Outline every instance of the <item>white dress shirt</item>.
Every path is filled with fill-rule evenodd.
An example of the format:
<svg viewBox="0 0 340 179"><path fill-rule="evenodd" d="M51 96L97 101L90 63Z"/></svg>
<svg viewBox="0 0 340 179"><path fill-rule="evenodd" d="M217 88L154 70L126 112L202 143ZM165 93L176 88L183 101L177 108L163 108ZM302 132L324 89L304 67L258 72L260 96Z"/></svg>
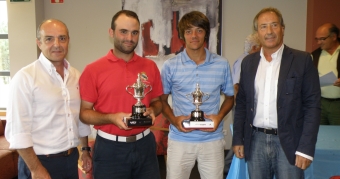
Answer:
<svg viewBox="0 0 340 179"><path fill-rule="evenodd" d="M10 144L10 149L20 149L32 147L37 155L52 154L67 150L74 147L78 146L79 142L79 137L83 137L89 135L91 131L89 126L84 124L79 120L80 100L79 87L78 82L80 74L76 69L70 66L66 59L64 61L64 81L61 77L52 63L41 53L39 59L18 71L11 81L11 87L9 99L9 104L7 110L7 121L5 135Z"/></svg>
<svg viewBox="0 0 340 179"><path fill-rule="evenodd" d="M268 62L264 56L262 48L260 54L261 57L257 71L254 84L255 90L255 95L254 100L256 112L253 124L255 127L266 128L277 128L277 87L280 68L283 49L285 48L283 44L276 52L271 55L273 61Z"/></svg>
<svg viewBox="0 0 340 179"><path fill-rule="evenodd" d="M255 102L255 109L256 113L254 118L253 125L257 127L269 129L273 128L276 129L278 128L277 107L277 90L279 74L284 44L275 52L271 56L273 61L268 62L264 56L262 48L260 54L261 57L257 71L254 87L255 87L255 94L254 98ZM296 154L311 160L314 158L301 152L297 151L296 150Z"/></svg>

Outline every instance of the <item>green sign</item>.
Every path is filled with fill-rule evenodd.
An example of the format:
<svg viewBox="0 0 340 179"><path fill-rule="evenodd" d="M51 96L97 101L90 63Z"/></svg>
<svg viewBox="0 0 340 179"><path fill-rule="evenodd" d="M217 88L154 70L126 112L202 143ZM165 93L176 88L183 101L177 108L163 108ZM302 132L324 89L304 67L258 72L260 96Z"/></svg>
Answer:
<svg viewBox="0 0 340 179"><path fill-rule="evenodd" d="M10 2L29 2L31 0L10 0Z"/></svg>

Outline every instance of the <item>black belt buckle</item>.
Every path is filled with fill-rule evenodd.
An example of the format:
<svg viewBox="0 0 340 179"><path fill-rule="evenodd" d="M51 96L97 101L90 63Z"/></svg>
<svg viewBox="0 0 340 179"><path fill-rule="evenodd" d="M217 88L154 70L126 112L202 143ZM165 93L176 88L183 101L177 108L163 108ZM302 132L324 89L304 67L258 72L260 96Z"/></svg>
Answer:
<svg viewBox="0 0 340 179"><path fill-rule="evenodd" d="M135 142L137 137L135 136L128 136L130 137L126 137L126 142Z"/></svg>
<svg viewBox="0 0 340 179"><path fill-rule="evenodd" d="M70 149L66 151L65 150L64 156L68 156L73 152L73 148Z"/></svg>
<svg viewBox="0 0 340 179"><path fill-rule="evenodd" d="M277 135L277 129L270 129L262 128L254 127L252 128L256 131L264 132L262 133L268 134Z"/></svg>
<svg viewBox="0 0 340 179"><path fill-rule="evenodd" d="M68 156L73 152L74 148L72 148L66 151L61 152L56 154L49 154L45 156L47 157L67 157Z"/></svg>
<svg viewBox="0 0 340 179"><path fill-rule="evenodd" d="M264 133L269 134L277 135L277 133L276 129L268 129L264 128Z"/></svg>

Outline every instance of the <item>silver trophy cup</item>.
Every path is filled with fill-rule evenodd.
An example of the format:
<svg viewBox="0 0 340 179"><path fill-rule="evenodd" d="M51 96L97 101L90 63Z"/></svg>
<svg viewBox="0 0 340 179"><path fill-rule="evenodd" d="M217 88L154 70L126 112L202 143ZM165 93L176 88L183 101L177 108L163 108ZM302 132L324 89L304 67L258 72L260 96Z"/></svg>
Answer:
<svg viewBox="0 0 340 179"><path fill-rule="evenodd" d="M146 106L140 101L152 90L152 86L150 85L145 84L142 82L140 73L138 73L138 76L136 81L137 82L130 86L126 86L126 91L134 97L137 101L137 103L132 106L132 116L130 117L126 117L124 118L124 122L130 127L141 127L148 126L152 125L152 119L148 116L144 116L143 114L146 110Z"/></svg>
<svg viewBox="0 0 340 179"><path fill-rule="evenodd" d="M186 95L186 96L189 100L193 100L192 102L196 107L196 109L195 110L191 112L191 116L190 121L205 121L204 116L204 112L199 109L199 106L204 102L208 100L210 96L206 93L203 93L200 89L199 85L197 82L195 91L191 93ZM192 99L188 97L191 96L192 98ZM205 100L202 99L205 97Z"/></svg>

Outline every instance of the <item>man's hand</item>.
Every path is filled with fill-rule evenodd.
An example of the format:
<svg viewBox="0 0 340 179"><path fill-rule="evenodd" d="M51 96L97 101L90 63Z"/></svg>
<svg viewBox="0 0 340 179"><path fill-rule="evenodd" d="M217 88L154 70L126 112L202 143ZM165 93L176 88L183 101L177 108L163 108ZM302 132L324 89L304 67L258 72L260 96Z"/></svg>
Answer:
<svg viewBox="0 0 340 179"><path fill-rule="evenodd" d="M244 146L242 145L236 145L232 147L233 151L236 156L236 157L240 158L244 158Z"/></svg>
<svg viewBox="0 0 340 179"><path fill-rule="evenodd" d="M169 94L163 94L161 97L162 108L162 112L164 116L168 119L170 123L176 127L179 131L184 132L190 132L194 130L195 129L188 129L184 128L182 122L185 120L190 119L191 116L190 115L186 116L179 116L175 117L173 113L173 111L170 106L168 102L168 98Z"/></svg>
<svg viewBox="0 0 340 179"><path fill-rule="evenodd" d="M92 159L90 155L90 152L85 150L83 151L82 152L81 158L82 162L82 169L85 173L89 173L92 169Z"/></svg>
<svg viewBox="0 0 340 179"><path fill-rule="evenodd" d="M51 179L51 178L47 170L42 165L38 165L35 169L31 171L32 179Z"/></svg>
<svg viewBox="0 0 340 179"><path fill-rule="evenodd" d="M152 120L152 124L154 124L156 117L154 113L153 108L149 107L151 108L146 108L146 112L143 113L144 116L150 116Z"/></svg>
<svg viewBox="0 0 340 179"><path fill-rule="evenodd" d="M312 162L312 161L299 155L296 155L296 159L295 166L303 170L304 170L309 167L309 166Z"/></svg>
<svg viewBox="0 0 340 179"><path fill-rule="evenodd" d="M51 177L50 175L46 169L41 163L32 147L28 147L28 148L21 149L17 149L17 151L21 157L22 157L25 162L31 173L32 179L51 179Z"/></svg>
<svg viewBox="0 0 340 179"><path fill-rule="evenodd" d="M120 113L111 114L110 117L111 122L115 125L120 129L126 130L130 130L132 129L128 127L124 122L124 120L123 122L124 117L128 117L131 116L131 113L127 113L119 112Z"/></svg>
<svg viewBox="0 0 340 179"><path fill-rule="evenodd" d="M216 131L222 119L219 118L218 115L205 115L204 113L204 118L212 120L213 123L214 121L214 128L208 129L200 129L201 131L208 132L212 132Z"/></svg>
<svg viewBox="0 0 340 179"><path fill-rule="evenodd" d="M340 78L339 78L335 81L334 86L340 87Z"/></svg>
<svg viewBox="0 0 340 179"><path fill-rule="evenodd" d="M189 115L187 116L179 116L174 119L176 120L172 120L172 123L179 131L184 132L190 132L194 130L195 129L188 129L184 128L182 123L185 119L186 120L190 119L191 116Z"/></svg>

